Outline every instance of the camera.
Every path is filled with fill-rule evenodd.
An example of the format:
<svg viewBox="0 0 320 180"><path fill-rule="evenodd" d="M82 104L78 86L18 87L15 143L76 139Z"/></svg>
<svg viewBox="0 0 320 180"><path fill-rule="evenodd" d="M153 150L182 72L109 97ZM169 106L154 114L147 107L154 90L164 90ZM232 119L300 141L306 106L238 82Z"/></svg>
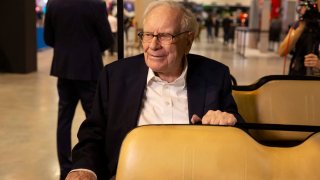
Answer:
<svg viewBox="0 0 320 180"><path fill-rule="evenodd" d="M299 19L306 22L306 27L309 31L314 33L319 34L320 32L320 14L318 8L317 0L300 0L298 5L297 7L297 11L299 14ZM318 34L317 37L315 38L319 38L319 35Z"/></svg>
<svg viewBox="0 0 320 180"><path fill-rule="evenodd" d="M313 21L318 21L319 19L319 15L317 2L314 0L300 0L300 1L297 8L297 12L298 12L300 16L300 20L304 20L308 22ZM304 13L301 12L301 10L304 6L306 9Z"/></svg>

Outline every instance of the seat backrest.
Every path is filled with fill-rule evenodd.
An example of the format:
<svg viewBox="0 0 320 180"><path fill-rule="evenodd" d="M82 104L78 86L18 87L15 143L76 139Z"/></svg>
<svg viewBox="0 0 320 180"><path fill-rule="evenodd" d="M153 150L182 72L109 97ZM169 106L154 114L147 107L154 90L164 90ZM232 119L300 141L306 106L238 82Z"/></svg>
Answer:
<svg viewBox="0 0 320 180"><path fill-rule="evenodd" d="M182 125L160 125L158 126L143 126L135 129L129 133L122 144L116 178L118 180L125 180L164 179L168 180L185 179L240 179L253 180L288 179L292 180L299 179L320 179L320 174L318 170L320 166L320 134L318 133L308 139L298 146L282 148L278 147L270 147L259 144L255 140L242 130L234 127Z"/></svg>
<svg viewBox="0 0 320 180"><path fill-rule="evenodd" d="M238 106L239 112L247 122L252 123L282 124L312 125L320 125L320 80L272 80L253 90L240 90L234 89L232 93ZM288 140L286 139L299 140L304 139L311 133L300 133L278 132L276 131L267 133L263 131L255 134L255 135L262 139L268 138L275 139L281 139Z"/></svg>

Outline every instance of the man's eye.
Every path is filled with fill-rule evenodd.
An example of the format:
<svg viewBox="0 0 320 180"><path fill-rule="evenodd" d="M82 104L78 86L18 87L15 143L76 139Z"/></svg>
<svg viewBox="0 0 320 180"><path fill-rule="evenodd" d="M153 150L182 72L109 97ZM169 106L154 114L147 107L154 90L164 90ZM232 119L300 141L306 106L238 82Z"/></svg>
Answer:
<svg viewBox="0 0 320 180"><path fill-rule="evenodd" d="M144 36L147 37L153 37L153 34L149 33L145 33Z"/></svg>
<svg viewBox="0 0 320 180"><path fill-rule="evenodd" d="M160 34L159 36L164 39L168 39L172 37L171 36L170 34Z"/></svg>

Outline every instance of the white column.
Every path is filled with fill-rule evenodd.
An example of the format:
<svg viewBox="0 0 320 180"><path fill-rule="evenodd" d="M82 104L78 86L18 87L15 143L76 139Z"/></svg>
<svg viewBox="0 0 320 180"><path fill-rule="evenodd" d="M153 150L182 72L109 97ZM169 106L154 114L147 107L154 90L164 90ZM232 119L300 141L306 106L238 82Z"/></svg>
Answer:
<svg viewBox="0 0 320 180"><path fill-rule="evenodd" d="M295 0L283 0L282 3L282 8L283 8L281 20L282 20L282 32L284 37L287 34L283 34L288 30L288 26L296 20L297 18L296 6L297 4Z"/></svg>
<svg viewBox="0 0 320 180"><path fill-rule="evenodd" d="M264 0L262 6L261 13L261 17L260 22L261 20L261 26L260 30L261 30L260 34L259 49L262 52L266 52L268 51L269 35L268 30L269 32L270 22L270 18L271 4L270 0Z"/></svg>
<svg viewBox="0 0 320 180"><path fill-rule="evenodd" d="M251 48L257 48L259 33L257 32L250 32L250 30L258 30L260 29L259 24L259 8L257 0L252 0L251 2L249 16L249 24L248 41L248 47Z"/></svg>

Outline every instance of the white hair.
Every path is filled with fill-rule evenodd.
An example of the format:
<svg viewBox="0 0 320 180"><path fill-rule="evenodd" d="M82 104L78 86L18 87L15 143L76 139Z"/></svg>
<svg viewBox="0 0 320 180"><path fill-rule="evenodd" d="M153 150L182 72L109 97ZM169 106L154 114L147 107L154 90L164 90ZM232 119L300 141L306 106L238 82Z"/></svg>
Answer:
<svg viewBox="0 0 320 180"><path fill-rule="evenodd" d="M175 9L179 10L182 14L181 24L180 25L181 31L188 31L193 32L196 34L198 30L198 26L199 26L195 16L192 12L180 3L175 1L169 0L160 0L158 1L154 1L149 4L146 9L143 16L143 25L145 22L145 20L148 16L151 11L155 8L161 6L167 6L168 8Z"/></svg>

